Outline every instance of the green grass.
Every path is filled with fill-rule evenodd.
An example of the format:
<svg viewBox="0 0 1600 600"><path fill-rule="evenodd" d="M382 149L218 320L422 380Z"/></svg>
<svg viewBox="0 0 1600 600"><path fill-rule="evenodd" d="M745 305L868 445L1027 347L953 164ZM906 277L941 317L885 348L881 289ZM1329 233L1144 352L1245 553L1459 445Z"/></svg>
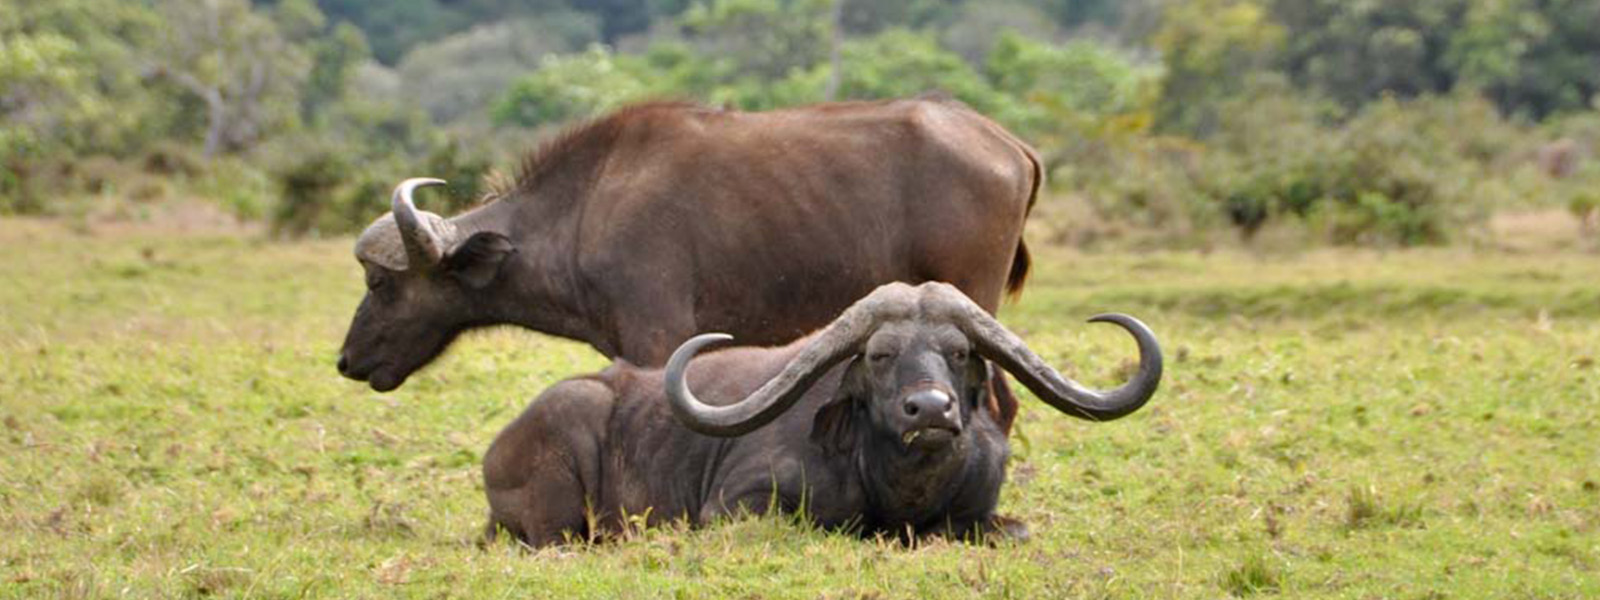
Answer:
<svg viewBox="0 0 1600 600"><path fill-rule="evenodd" d="M1093 313L1119 309L1147 320L1165 343L1170 368L1162 390L1148 408L1124 420L1099 425L1068 419L1027 398L1001 510L1029 522L1033 540L991 548L942 543L913 548L816 532L784 518L750 519L697 531L651 529L615 543L525 553L509 545L477 546L485 511L477 462L495 433L544 386L605 364L594 352L576 344L507 329L471 336L396 393L381 396L336 375L333 358L362 284L346 240L284 244L216 236L129 232L95 237L45 222L0 221L0 594L0 596L489 597L1104 597L1593 598L1600 592L1600 258L1578 253L1499 254L1458 249L1389 253L1326 251L1262 259L1234 254L1083 254L1044 250L1025 298L1002 316L1043 355L1088 384L1112 385L1133 354L1131 342L1112 327L1082 324Z"/></svg>

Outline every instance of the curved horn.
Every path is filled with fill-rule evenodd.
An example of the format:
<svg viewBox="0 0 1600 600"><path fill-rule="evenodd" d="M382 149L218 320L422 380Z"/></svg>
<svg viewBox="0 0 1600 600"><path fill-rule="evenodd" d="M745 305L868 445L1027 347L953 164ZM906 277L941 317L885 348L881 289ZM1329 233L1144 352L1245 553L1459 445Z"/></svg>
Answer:
<svg viewBox="0 0 1600 600"><path fill-rule="evenodd" d="M1137 343L1140 357L1138 370L1130 381L1110 391L1098 391L1087 388L1061 375L991 316L962 295L959 303L955 306L957 323L975 344L980 355L998 364L1044 401L1063 413L1086 420L1103 421L1114 420L1135 412L1147 402L1158 388L1163 370L1163 360L1158 341L1147 326L1133 317L1118 313L1100 314L1088 321L1114 323L1130 333Z"/></svg>
<svg viewBox="0 0 1600 600"><path fill-rule="evenodd" d="M403 181L394 190L391 202L393 215L407 253L409 269L428 269L438 264L443 256L443 245L436 232L418 214L412 196L415 189L428 186L445 185L445 181L433 178L411 178Z"/></svg>
<svg viewBox="0 0 1600 600"><path fill-rule="evenodd" d="M780 372L740 401L725 405L709 405L700 400L687 387L686 372L689 362L702 347L715 342L731 340L731 335L716 333L699 335L683 343L672 355L665 368L666 391L675 415L682 424L695 432L720 437L734 437L750 432L772 421L795 403L830 367L858 352L859 346L884 319L915 310L917 296L911 285L892 283L880 287L842 313L837 319L811 338Z"/></svg>

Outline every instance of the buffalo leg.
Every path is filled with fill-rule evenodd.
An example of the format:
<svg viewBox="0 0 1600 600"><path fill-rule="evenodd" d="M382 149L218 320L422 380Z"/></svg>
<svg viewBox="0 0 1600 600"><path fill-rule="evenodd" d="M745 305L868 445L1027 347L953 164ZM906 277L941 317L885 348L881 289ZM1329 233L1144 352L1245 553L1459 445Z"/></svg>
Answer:
<svg viewBox="0 0 1600 600"><path fill-rule="evenodd" d="M916 537L919 541L934 538L956 539L970 543L978 543L993 545L1005 541L1026 541L1030 535L1027 525L1020 520L996 514L978 521L952 522L940 527L936 527L919 532Z"/></svg>
<svg viewBox="0 0 1600 600"><path fill-rule="evenodd" d="M597 381L580 379L561 382L538 397L527 410L501 432L484 457L484 478L490 509L489 533L502 528L530 547L541 547L559 543L569 538L583 539L590 535L590 515L600 488L599 473L606 426L614 397L610 389Z"/></svg>

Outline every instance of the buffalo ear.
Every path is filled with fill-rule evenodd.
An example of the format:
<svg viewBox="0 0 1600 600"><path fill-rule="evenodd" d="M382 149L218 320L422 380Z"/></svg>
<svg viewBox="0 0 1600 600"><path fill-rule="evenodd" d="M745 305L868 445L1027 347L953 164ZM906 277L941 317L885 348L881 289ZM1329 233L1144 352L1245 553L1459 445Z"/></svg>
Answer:
<svg viewBox="0 0 1600 600"><path fill-rule="evenodd" d="M515 247L506 236L493 232L477 232L451 250L443 259L443 270L469 287L476 289L484 287L494 279L506 256L516 251Z"/></svg>
<svg viewBox="0 0 1600 600"><path fill-rule="evenodd" d="M975 407L980 410L987 410L996 424L1000 426L1001 431L1008 434L1018 409L1018 402L1007 384L1002 370L994 368L986 361L979 361L972 380L972 390Z"/></svg>
<svg viewBox="0 0 1600 600"><path fill-rule="evenodd" d="M848 365L833 398L816 412L810 434L811 441L823 447L826 453L833 455L845 454L852 450L855 440L855 414L857 406L856 399L860 397L863 390L863 368L860 357L855 357Z"/></svg>

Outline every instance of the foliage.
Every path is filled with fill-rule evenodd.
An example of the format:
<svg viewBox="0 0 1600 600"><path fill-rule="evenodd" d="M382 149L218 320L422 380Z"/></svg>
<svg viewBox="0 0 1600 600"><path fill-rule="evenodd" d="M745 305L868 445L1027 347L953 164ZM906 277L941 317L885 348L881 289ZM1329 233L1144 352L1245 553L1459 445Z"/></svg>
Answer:
<svg viewBox="0 0 1600 600"><path fill-rule="evenodd" d="M138 95L137 58L129 48L147 37L157 20L144 6L107 0L65 0L57 2L0 1L0 122L0 213L42 211L50 200L45 189L53 182L37 180L38 174L51 170L48 164L59 155L83 152L128 152L147 140L147 130L164 120L160 108Z"/></svg>
<svg viewBox="0 0 1600 600"><path fill-rule="evenodd" d="M204 103L207 119L204 153L209 157L224 151L238 151L254 145L270 130L294 126L298 113L298 92L311 62L304 49L291 43L274 25L272 16L283 18L291 27L298 18L303 32L321 27L321 14L306 2L284 2L275 16L258 12L245 0L217 0L198 5L185 0L165 0L158 4L164 26L150 58L156 75L170 81Z"/></svg>
<svg viewBox="0 0 1600 600"><path fill-rule="evenodd" d="M350 166L338 152L322 149L302 153L299 159L289 165L275 177L281 185L280 201L273 215L273 229L277 234L300 235L312 232L320 232L352 219L344 218L351 208L360 206L354 202L344 207L335 206L336 195L350 170Z"/></svg>
<svg viewBox="0 0 1600 600"><path fill-rule="evenodd" d="M948 22L954 17L955 11L961 7L961 3L944 0L836 0L842 2L841 21L842 29L849 36L869 35L894 27L920 29Z"/></svg>
<svg viewBox="0 0 1600 600"><path fill-rule="evenodd" d="M1086 41L1074 41L1059 46L1035 41L1014 32L1006 32L999 37L985 64L986 70L998 91L1023 100L1047 98L1070 110L1100 116L1121 114L1142 109L1154 90L1150 89L1161 73L1156 67L1142 64L1108 46Z"/></svg>
<svg viewBox="0 0 1600 600"><path fill-rule="evenodd" d="M390 209L389 195L397 181L423 174L448 181L441 192L430 194L427 210L447 215L455 214L476 205L485 195L484 181L490 171L491 164L482 153L471 150L457 139L426 141L426 148L417 160L399 160L391 152L365 151L358 146L322 143L315 140L297 140L288 148L275 150L283 156L281 166L271 175L280 195L270 219L273 233L279 237L324 236L359 232Z"/></svg>
<svg viewBox="0 0 1600 600"><path fill-rule="evenodd" d="M513 80L539 68L544 57L580 49L595 41L599 35L593 22L578 13L560 13L537 18L512 19L478 25L468 30L413 47L399 64L404 96L425 110L435 122L451 122L482 114L495 98L502 94Z"/></svg>
<svg viewBox="0 0 1600 600"><path fill-rule="evenodd" d="M1154 36L1153 45L1162 52L1165 69L1157 120L1167 130L1202 135L1214 132L1217 105L1245 88L1252 75L1259 72L1283 43L1286 36L1282 27L1272 22L1263 8L1252 0L1199 0L1170 4L1163 19L1163 26Z"/></svg>
<svg viewBox="0 0 1600 600"><path fill-rule="evenodd" d="M1287 72L1295 79L1351 107L1385 93L1407 96L1448 91L1453 76L1445 66L1445 53L1467 3L1463 0L1432 0L1423 2L1355 3L1328 0L1275 1L1274 12L1290 31L1283 58Z"/></svg>
<svg viewBox="0 0 1600 600"><path fill-rule="evenodd" d="M941 45L956 53L972 64L981 65L1002 36L1019 35L1038 40L1053 40L1061 36L1060 28L1033 3L1001 0L997 1L964 3L960 9L960 13L940 34Z"/></svg>
<svg viewBox="0 0 1600 600"><path fill-rule="evenodd" d="M604 46L593 45L587 51L577 54L545 57L536 73L513 82L493 108L495 121L529 127L560 123L589 116L648 96L654 89L636 60L617 56Z"/></svg>
<svg viewBox="0 0 1600 600"><path fill-rule="evenodd" d="M1497 178L1511 140L1520 139L1516 129L1499 118L1491 105L1473 97L1461 97L1408 101L1386 100L1371 104L1348 121L1339 121L1335 107L1296 97L1281 86L1268 86L1249 97L1224 105L1227 117L1214 141L1219 152L1210 153L1206 171L1217 174L1204 185L1247 240L1268 220L1293 217L1308 219L1328 242L1409 245L1440 242L1481 219L1492 199L1467 183Z"/></svg>
<svg viewBox="0 0 1600 600"><path fill-rule="evenodd" d="M361 32L352 25L342 22L333 27L328 38L311 42L312 64L301 100L301 119L313 122L345 98L349 84L358 66L369 58L370 51Z"/></svg>
<svg viewBox="0 0 1600 600"><path fill-rule="evenodd" d="M1482 92L1506 112L1541 116L1564 110L1583 109L1600 89L1600 73L1592 68L1592 58L1600 48L1600 32L1592 26L1600 16L1600 2L1593 0L1532 1L1442 0L1372 3L1331 0L1278 0L1272 4L1275 15L1291 32L1282 60L1285 70L1301 83L1348 106L1357 106L1387 93L1407 96L1444 93L1460 87Z"/></svg>
<svg viewBox="0 0 1600 600"><path fill-rule="evenodd" d="M910 97L926 92L938 92L948 94L970 105L979 111L1003 120L1016 115L1019 110L1014 100L996 91L982 75L955 53L942 49L933 36L900 29L893 29L863 40L851 40L843 48L845 68L841 78L840 97L859 99Z"/></svg>
<svg viewBox="0 0 1600 600"><path fill-rule="evenodd" d="M371 45L374 57L386 64L395 65L410 47L436 39L472 23L470 18L451 9L434 0L390 0L382 2L373 2L366 0L319 0L319 5L327 14L352 23L363 31Z"/></svg>
<svg viewBox="0 0 1600 600"><path fill-rule="evenodd" d="M799 69L807 68L823 58L830 27L824 18L832 0L715 0L708 4L695 3L683 16L682 25L705 58L732 66L730 76L735 78L780 79Z"/></svg>
<svg viewBox="0 0 1600 600"><path fill-rule="evenodd" d="M553 129L641 99L671 98L757 111L830 99L877 99L943 92L995 119L1038 149L1063 207L1039 210L1051 239L1083 240L1132 235L1176 245L1210 244L1211 232L1231 224L1251 240L1263 227L1348 244L1409 244L1471 238L1486 215L1506 208L1567 207L1579 223L1600 175L1596 136L1582 126L1600 112L1600 0L1418 0L1401 4L1333 0L0 0L0 212L71 213L54 205L113 201L103 190L173 199L203 188L237 214L276 214L263 190L308 148L331 149L354 171L339 188L388 186L386 178L421 173L450 140L473 140L471 161L502 161ZM137 163L153 146L197 145L206 159L228 163L147 174ZM137 180L108 188L84 173L129 170ZM73 169L81 159L119 168ZM221 172L240 174L238 190L222 181Z"/></svg>
<svg viewBox="0 0 1600 600"><path fill-rule="evenodd" d="M1507 111L1540 115L1583 108L1594 98L1600 97L1600 70L1593 68L1595 55L1600 54L1600 31L1592 25L1600 21L1600 0L1568 0L1549 2L1523 0L1514 2L1474 3L1468 10L1465 27L1452 38L1449 58L1462 82L1479 90Z"/></svg>

